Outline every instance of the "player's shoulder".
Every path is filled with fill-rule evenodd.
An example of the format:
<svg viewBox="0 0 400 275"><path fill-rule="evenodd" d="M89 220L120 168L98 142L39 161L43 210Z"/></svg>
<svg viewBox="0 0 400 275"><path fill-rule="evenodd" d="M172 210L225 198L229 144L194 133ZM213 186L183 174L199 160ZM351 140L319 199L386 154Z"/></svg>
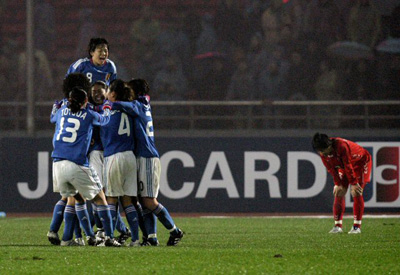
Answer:
<svg viewBox="0 0 400 275"><path fill-rule="evenodd" d="M112 71L115 72L116 72L116 67L115 63L111 60L110 59L106 59L107 65L108 63L111 69L112 67Z"/></svg>
<svg viewBox="0 0 400 275"><path fill-rule="evenodd" d="M78 59L78 60L73 63L72 62L71 68L75 69L74 70L78 69L78 67L82 66L88 63L90 63L90 59L86 57L84 58Z"/></svg>

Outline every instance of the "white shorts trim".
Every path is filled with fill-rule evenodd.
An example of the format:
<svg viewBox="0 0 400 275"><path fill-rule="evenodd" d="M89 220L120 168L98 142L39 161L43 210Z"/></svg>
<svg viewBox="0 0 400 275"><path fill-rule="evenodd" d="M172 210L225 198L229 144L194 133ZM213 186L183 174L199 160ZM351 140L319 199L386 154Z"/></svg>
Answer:
<svg viewBox="0 0 400 275"><path fill-rule="evenodd" d="M93 150L95 151L90 152L89 157L89 164L96 172L98 176L101 183L103 184L103 178L104 156L103 151L97 150Z"/></svg>
<svg viewBox="0 0 400 275"><path fill-rule="evenodd" d="M123 152L120 152L104 158L104 177L103 177L105 186L107 186L106 195L112 197L125 196L137 196L137 178L136 157L132 151L127 151Z"/></svg>
<svg viewBox="0 0 400 275"><path fill-rule="evenodd" d="M148 158L138 157L137 161L138 171L138 177L139 193L141 197L146 197L157 198L159 191L160 183L161 167L161 163L159 158Z"/></svg>

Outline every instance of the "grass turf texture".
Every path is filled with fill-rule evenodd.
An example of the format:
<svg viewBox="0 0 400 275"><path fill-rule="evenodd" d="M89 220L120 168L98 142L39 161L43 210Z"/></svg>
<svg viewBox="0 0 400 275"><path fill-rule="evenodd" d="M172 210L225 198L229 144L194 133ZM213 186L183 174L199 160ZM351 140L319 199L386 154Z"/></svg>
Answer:
<svg viewBox="0 0 400 275"><path fill-rule="evenodd" d="M51 274L69 274L74 273L97 274L101 273L114 274L255 274L281 273L290 274L367 274L400 274L400 220L396 218L381 219L377 218L364 219L362 234L354 235L347 234L352 224L352 219L344 219L344 234L327 234L333 225L332 219L292 218L237 218L175 218L176 222L186 233L181 243L175 247L167 247L168 232L158 223L158 234L161 245L157 247L126 247L120 248L98 247L63 247L51 245L48 241L46 235L51 218L12 218L0 219L0 274L32 273Z"/></svg>

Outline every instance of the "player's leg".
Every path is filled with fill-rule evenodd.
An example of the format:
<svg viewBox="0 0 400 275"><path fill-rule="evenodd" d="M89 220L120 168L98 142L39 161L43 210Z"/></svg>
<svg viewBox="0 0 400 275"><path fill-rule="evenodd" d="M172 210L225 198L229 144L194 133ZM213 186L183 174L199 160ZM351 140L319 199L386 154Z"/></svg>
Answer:
<svg viewBox="0 0 400 275"><path fill-rule="evenodd" d="M133 200L133 204L136 209L137 214L138 218L139 227L142 232L142 235L144 239L148 239L147 238L148 233L147 235L146 229L144 223L144 216L143 209L141 205L138 200L134 201Z"/></svg>
<svg viewBox="0 0 400 275"><path fill-rule="evenodd" d="M116 223L115 228L120 234L119 239L124 241L130 237L131 233L129 229L126 225L121 215L120 210L120 198L118 198L118 201L116 205L116 215L117 213L116 219ZM121 203L122 205L122 202Z"/></svg>
<svg viewBox="0 0 400 275"><path fill-rule="evenodd" d="M103 178L103 168L104 160L103 151L97 150L93 150L89 155L89 162L90 166L94 169L99 179L102 184L104 183ZM92 213L93 219L93 223L91 222L93 226L96 225L100 237L104 237L102 233L104 233L102 223L97 213L97 206L92 200L91 203ZM106 187L103 184L103 191L105 192L104 188Z"/></svg>
<svg viewBox="0 0 400 275"><path fill-rule="evenodd" d="M61 243L62 246L66 246L77 245L77 244L73 239L73 234L76 223L75 201L73 197L68 197L67 204L65 208L64 215L64 230Z"/></svg>
<svg viewBox="0 0 400 275"><path fill-rule="evenodd" d="M133 203L135 200L136 202L136 197L124 196L122 198L122 203L126 216L129 225L131 230L131 242L130 246L139 246L139 230L138 217L136 209Z"/></svg>
<svg viewBox="0 0 400 275"><path fill-rule="evenodd" d="M165 207L160 203L158 202L156 198L147 197L143 197L143 201L146 208L152 211L152 212L169 232L170 232L170 237L168 243L167 241L167 245L171 246L175 245L182 239L183 235L183 233L175 224L166 207Z"/></svg>
<svg viewBox="0 0 400 275"><path fill-rule="evenodd" d="M56 204L54 207L52 219L50 226L49 233L48 231L47 236L50 242L55 245L60 245L60 240L58 234L58 232L61 226L63 219L64 215L64 211L67 203L67 199L66 197L62 197Z"/></svg>
<svg viewBox="0 0 400 275"><path fill-rule="evenodd" d="M117 220L118 202L118 197L116 196L107 196L106 200L109 207L112 221L113 226L112 229L113 233L115 231Z"/></svg>
<svg viewBox="0 0 400 275"><path fill-rule="evenodd" d="M58 232L61 226L63 219L64 215L64 211L67 203L67 197L62 196L60 200L58 201L54 207L53 212L52 220L50 226L49 231L47 234L48 239L52 244L56 245L60 245L60 240L58 234ZM53 192L58 193L60 192L58 185L57 177L56 174L55 163L53 162L52 176L53 184Z"/></svg>
<svg viewBox="0 0 400 275"><path fill-rule="evenodd" d="M352 229L348 232L351 234L356 234L361 233L361 226L364 210L364 204L363 191L366 185L370 180L371 175L372 163L371 161L367 162L361 167L355 170L356 176L359 180L359 184L351 186L351 193L353 200L353 210L354 220Z"/></svg>
<svg viewBox="0 0 400 275"><path fill-rule="evenodd" d="M107 202L105 195L103 191L100 191L93 199L93 200L97 205L98 214L99 216L102 220L103 226L105 233L105 239L103 244L106 246L111 246L118 247L122 245L119 243L114 239L112 219L108 203Z"/></svg>
<svg viewBox="0 0 400 275"><path fill-rule="evenodd" d="M335 185L333 191L334 198L333 209L333 213L335 225L334 228L328 233L342 233L342 223L343 217L345 210L345 195L347 191L347 186L337 185Z"/></svg>

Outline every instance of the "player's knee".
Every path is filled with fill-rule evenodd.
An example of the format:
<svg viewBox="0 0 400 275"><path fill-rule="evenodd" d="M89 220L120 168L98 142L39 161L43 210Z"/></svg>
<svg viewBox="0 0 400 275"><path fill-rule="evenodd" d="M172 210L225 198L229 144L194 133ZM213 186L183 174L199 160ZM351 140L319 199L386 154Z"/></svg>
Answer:
<svg viewBox="0 0 400 275"><path fill-rule="evenodd" d="M341 197L345 196L347 189L342 186L335 186L334 189L334 196L337 197Z"/></svg>
<svg viewBox="0 0 400 275"><path fill-rule="evenodd" d="M142 200L144 207L148 209L153 210L157 207L158 203L156 199L157 198L143 198Z"/></svg>
<svg viewBox="0 0 400 275"><path fill-rule="evenodd" d="M354 197L362 196L362 192L361 192L357 190L351 190L351 195L354 199Z"/></svg>

